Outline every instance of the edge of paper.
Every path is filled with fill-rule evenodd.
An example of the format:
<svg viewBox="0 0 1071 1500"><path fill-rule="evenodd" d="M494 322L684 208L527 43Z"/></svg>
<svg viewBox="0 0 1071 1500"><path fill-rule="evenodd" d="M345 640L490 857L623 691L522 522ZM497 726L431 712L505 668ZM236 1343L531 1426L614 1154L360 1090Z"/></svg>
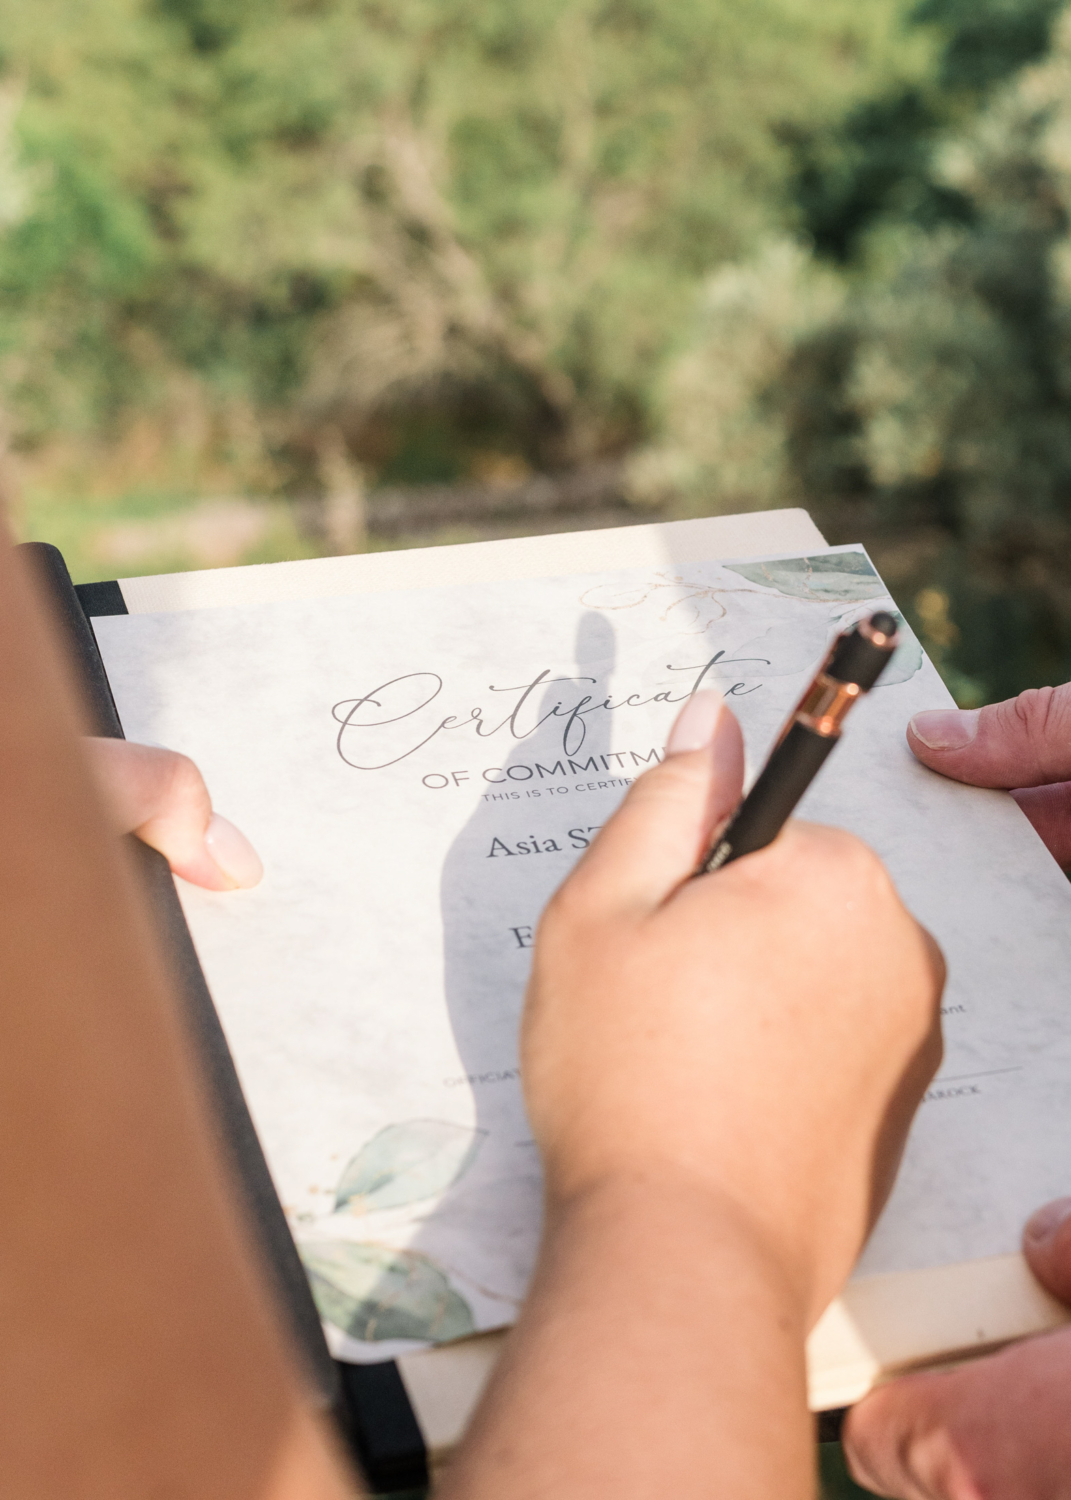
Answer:
<svg viewBox="0 0 1071 1500"><path fill-rule="evenodd" d="M814 1412L852 1405L877 1385L906 1372L950 1364L983 1354L1014 1340L1054 1330L1071 1321L1071 1312L1042 1290L1019 1253L922 1270L865 1277L852 1281L815 1326L807 1345L809 1405ZM401 1357L397 1363L433 1465L444 1461L463 1433L492 1374L506 1335L504 1330Z"/></svg>
<svg viewBox="0 0 1071 1500"><path fill-rule="evenodd" d="M1031 1274L1022 1255L1017 1253L915 1271L883 1274L855 1279L828 1309L810 1335L807 1347L809 1402L814 1411L852 1405L876 1385L905 1372L958 1361L984 1353L1016 1339L1050 1331L1071 1321L1071 1312L1046 1293Z"/></svg>
<svg viewBox="0 0 1071 1500"><path fill-rule="evenodd" d="M780 510L506 539L120 579L120 586L129 614L149 613L332 597L349 594L470 584L486 581L540 577L747 556L760 556L826 546L825 540L805 509Z"/></svg>

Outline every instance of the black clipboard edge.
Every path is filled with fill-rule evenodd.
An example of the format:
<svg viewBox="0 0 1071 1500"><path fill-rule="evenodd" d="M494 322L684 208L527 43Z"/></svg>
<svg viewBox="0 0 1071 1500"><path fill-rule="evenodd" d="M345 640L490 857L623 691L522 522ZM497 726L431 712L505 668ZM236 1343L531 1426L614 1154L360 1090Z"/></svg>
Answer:
<svg viewBox="0 0 1071 1500"><path fill-rule="evenodd" d="M318 1404L332 1413L344 1439L375 1493L424 1489L429 1482L425 1441L395 1361L359 1367L332 1360L311 1290L278 1197L165 859L132 837L131 847L158 923L158 938L184 1008L211 1098L221 1150L232 1161L244 1198L245 1212L300 1351ZM98 734L111 738L125 737L91 623L93 616L129 613L118 581L74 585L60 550L47 543L28 543L19 548L31 561L51 603Z"/></svg>

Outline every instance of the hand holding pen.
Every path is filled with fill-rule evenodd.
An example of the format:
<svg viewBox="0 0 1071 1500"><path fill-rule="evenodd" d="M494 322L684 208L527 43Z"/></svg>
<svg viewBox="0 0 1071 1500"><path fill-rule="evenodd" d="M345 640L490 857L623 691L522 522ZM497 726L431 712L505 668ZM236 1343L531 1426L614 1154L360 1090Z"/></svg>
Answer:
<svg viewBox="0 0 1071 1500"><path fill-rule="evenodd" d="M775 839L841 736L844 721L852 706L875 684L898 646L897 622L891 613L880 611L837 637L814 677L790 715L764 767L752 787L697 868L696 874L708 873L744 855L765 847Z"/></svg>

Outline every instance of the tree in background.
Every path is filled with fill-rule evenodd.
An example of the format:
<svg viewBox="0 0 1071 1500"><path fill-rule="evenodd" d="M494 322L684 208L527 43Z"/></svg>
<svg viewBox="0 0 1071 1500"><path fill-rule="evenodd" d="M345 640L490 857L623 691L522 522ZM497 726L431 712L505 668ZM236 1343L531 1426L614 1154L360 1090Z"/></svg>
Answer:
<svg viewBox="0 0 1071 1500"><path fill-rule="evenodd" d="M919 0L906 16L909 25L928 29L937 44L936 65L926 76L909 80L890 79L830 125L794 136L791 141L796 163L793 188L802 227L820 256L847 264L857 255L863 237L876 220L889 217L930 227L943 222L962 222L970 210L960 193L932 169L935 146L948 132L968 126L996 85L1045 54L1061 0Z"/></svg>
<svg viewBox="0 0 1071 1500"><path fill-rule="evenodd" d="M1067 29L1050 50L1055 0L491 0L0 0L0 77L13 146L0 170L0 400L7 440L32 482L86 491L142 485L150 508L162 490L326 496L324 530L334 546L355 545L361 484L516 477L613 460L626 474L630 503L669 515L804 502L835 538L868 537L964 700L1071 672L1071 606L1054 560L1067 543L1069 475Z"/></svg>
<svg viewBox="0 0 1071 1500"><path fill-rule="evenodd" d="M926 217L887 202L858 228L857 251L843 270L790 242L776 242L756 259L715 273L704 292L702 333L665 375L663 441L634 462L634 480L642 495L668 479L697 509L762 506L792 498L808 506L835 540L867 536L885 568L916 601L915 620L964 703L1071 674L1071 590L1067 578L1071 517L1071 17L1064 16L1047 60L1021 71L966 125L928 143L923 186L933 202L943 197L955 211Z"/></svg>
<svg viewBox="0 0 1071 1500"><path fill-rule="evenodd" d="M113 434L151 419L201 463L207 449L251 485L306 484L339 445L376 473L451 479L474 450L501 448L530 467L558 467L629 447L650 431L652 382L667 354L688 329L697 279L746 252L782 221L795 159L788 141L821 130L874 89L923 77L932 51L924 35L903 32L900 1L708 0L237 0L1 0L7 76L25 93L17 130L32 194L23 219L0 249L0 297L9 354L2 381L20 444L43 447L68 434Z"/></svg>

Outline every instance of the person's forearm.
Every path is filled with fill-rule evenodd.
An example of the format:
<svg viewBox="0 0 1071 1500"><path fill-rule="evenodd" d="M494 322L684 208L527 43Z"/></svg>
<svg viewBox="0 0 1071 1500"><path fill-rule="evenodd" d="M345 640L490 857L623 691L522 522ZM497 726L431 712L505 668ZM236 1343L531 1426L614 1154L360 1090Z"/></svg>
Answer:
<svg viewBox="0 0 1071 1500"><path fill-rule="evenodd" d="M443 1478L439 1500L485 1500L611 1496L616 1500L650 1500L651 1495L732 1496L734 1500L799 1500L813 1494L813 1438L805 1400L801 1297L744 1219L695 1183L661 1179L608 1185L552 1212L531 1295L468 1435Z"/></svg>
<svg viewBox="0 0 1071 1500"><path fill-rule="evenodd" d="M154 1495L213 1500L340 1500L352 1491L322 1426L305 1400L235 1205L236 1190L214 1152L191 1056L132 874L98 801L76 734L80 730L70 691L32 596L0 528L0 1221L0 1410L0 1490L12 1500L92 1500Z"/></svg>

